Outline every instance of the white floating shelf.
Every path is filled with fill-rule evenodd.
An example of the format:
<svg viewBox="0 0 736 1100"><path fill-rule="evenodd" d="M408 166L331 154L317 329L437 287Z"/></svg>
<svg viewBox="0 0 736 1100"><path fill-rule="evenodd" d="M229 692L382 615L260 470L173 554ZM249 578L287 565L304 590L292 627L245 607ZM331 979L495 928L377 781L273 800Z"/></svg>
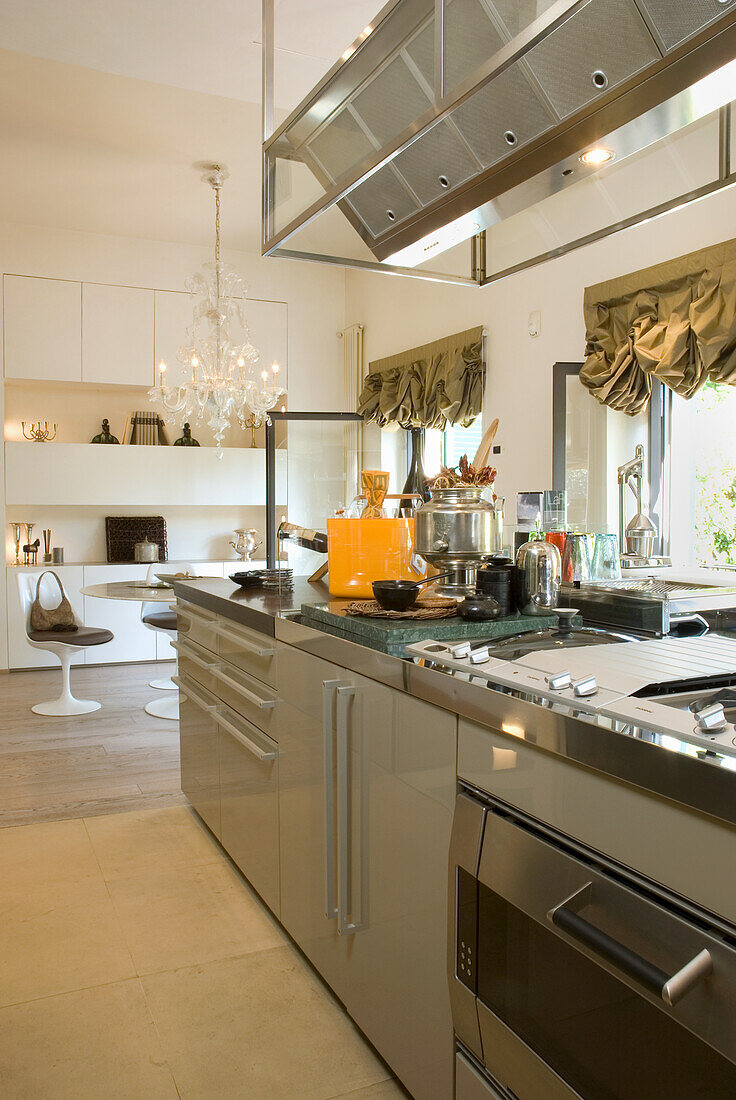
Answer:
<svg viewBox="0 0 736 1100"><path fill-rule="evenodd" d="M160 508L168 506L265 506L265 450L258 448L224 448L221 460L217 458L215 448L188 448L168 446L148 446L36 443L9 441L5 443L6 495L7 505L80 506L142 506ZM277 451L277 501L286 501L286 453Z"/></svg>

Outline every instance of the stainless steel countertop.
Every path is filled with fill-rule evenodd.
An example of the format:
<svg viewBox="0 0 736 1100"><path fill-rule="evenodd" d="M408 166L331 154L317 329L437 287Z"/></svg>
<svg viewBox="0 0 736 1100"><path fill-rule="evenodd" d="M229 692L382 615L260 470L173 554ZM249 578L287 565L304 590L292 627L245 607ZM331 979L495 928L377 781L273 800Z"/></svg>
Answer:
<svg viewBox="0 0 736 1100"><path fill-rule="evenodd" d="M719 820L736 826L736 775L734 760L713 754L704 757L691 745L643 729L636 734L616 731L610 718L578 712L572 704L546 704L530 695L510 689L497 689L401 659L302 625L295 617L303 603L323 604L330 598L326 585L296 578L294 592L283 596L238 589L231 582L218 579L174 582L176 595L349 670L415 696L510 738L522 740L535 748Z"/></svg>

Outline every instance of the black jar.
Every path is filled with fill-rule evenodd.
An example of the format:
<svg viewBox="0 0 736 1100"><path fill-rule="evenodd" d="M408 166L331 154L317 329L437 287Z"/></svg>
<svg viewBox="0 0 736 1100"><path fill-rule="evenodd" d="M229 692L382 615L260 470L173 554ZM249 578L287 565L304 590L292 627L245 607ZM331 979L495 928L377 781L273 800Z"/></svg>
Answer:
<svg viewBox="0 0 736 1100"><path fill-rule="evenodd" d="M514 568L510 559L500 558L495 558L483 565L477 572L476 590L479 596L491 597L496 600L500 608L500 617L507 617L514 609L512 575Z"/></svg>

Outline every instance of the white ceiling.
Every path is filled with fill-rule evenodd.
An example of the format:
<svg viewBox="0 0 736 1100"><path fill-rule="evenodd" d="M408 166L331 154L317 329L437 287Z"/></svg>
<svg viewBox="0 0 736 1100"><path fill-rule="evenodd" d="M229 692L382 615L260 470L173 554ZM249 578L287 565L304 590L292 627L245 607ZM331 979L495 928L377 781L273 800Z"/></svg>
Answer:
<svg viewBox="0 0 736 1100"><path fill-rule="evenodd" d="M261 24L261 0L0 0L0 48L189 90L253 102L260 102ZM356 37L380 7L379 0L275 0L276 104L288 110L295 106Z"/></svg>
<svg viewBox="0 0 736 1100"><path fill-rule="evenodd" d="M212 236L211 194L192 165L207 160L225 162L231 173L223 195L223 232L226 246L253 251L260 249L260 0L0 0L0 216L3 220L109 234L206 244ZM282 113L296 105L379 9L379 0L276 0L276 99Z"/></svg>

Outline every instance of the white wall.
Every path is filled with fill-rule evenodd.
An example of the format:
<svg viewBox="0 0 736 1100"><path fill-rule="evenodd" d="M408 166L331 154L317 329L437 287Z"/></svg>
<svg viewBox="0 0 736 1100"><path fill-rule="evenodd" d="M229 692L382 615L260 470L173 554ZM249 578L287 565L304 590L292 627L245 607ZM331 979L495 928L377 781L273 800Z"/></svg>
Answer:
<svg viewBox="0 0 736 1100"><path fill-rule="evenodd" d="M498 493L507 497L507 515L513 519L515 492L550 486L552 473L552 365L557 361L583 361L585 340L582 306L584 287L736 236L736 192L730 190L482 289L449 286L353 271L347 275L347 323L364 323L365 363L478 324L488 328L487 358L488 366L484 414L486 423L498 415L500 427L496 442L503 446L503 453L494 459L499 469ZM607 411L609 440L618 440L615 453L611 451L606 489L615 500L610 483L616 478L614 464L625 458L639 427L622 415ZM541 311L541 335L531 340L526 329L530 311Z"/></svg>

